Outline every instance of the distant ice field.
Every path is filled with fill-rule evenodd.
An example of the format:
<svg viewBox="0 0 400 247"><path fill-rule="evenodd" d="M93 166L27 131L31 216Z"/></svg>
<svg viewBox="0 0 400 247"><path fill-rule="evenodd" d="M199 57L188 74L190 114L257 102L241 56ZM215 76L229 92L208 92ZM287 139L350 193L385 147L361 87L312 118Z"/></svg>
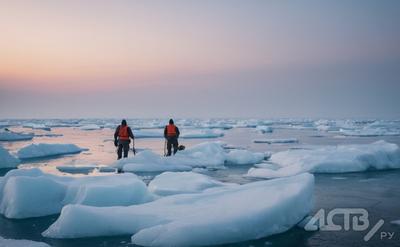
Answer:
<svg viewBox="0 0 400 247"><path fill-rule="evenodd" d="M128 158L118 162L112 136L121 119L70 119L56 120L0 120L0 184L0 224L10 226L0 230L0 236L6 239L23 239L49 243L55 246L65 245L64 240L49 240L55 238L97 236L97 239L73 240L79 246L94 246L111 241L114 246L127 246L131 243L148 246L168 243L172 246L185 246L194 239L202 240L201 244L215 244L230 243L251 240L236 246L264 246L272 241L275 246L282 246L279 239L288 239L294 232L306 240L310 237L303 231L292 228L309 212L314 213L320 208L345 207L364 207L368 209L377 204L380 210L371 208L374 222L381 216L389 222L399 220L392 205L398 205L398 197L386 197L400 193L396 184L399 178L400 156L400 121L390 120L272 119L175 119L181 133L180 144L187 148L172 158L163 157L165 144L162 134L168 119L127 119L137 138L134 143L138 153L135 157L131 150ZM107 223L110 216L116 225L110 230L108 224L79 228L81 211ZM229 213L229 217L221 218L195 208L208 208L207 212L219 211ZM197 217L193 218L177 217L177 206ZM140 219L135 226L125 216L138 213ZM203 238L218 229L228 229L219 232L218 238ZM115 222L114 206L120 207L123 212ZM224 227L230 221L230 228L218 227L214 229L208 226L211 221ZM241 197L265 198L243 202ZM107 236L120 235L115 243ZM125 175L115 174L117 169L125 171ZM291 204L302 205L294 210L290 208ZM288 190L281 196L276 190ZM191 229L204 229L193 234ZM315 206L310 198L316 195ZM237 207L226 207L227 202ZM277 228L267 228L274 225L281 226ZM39 193L43 188L47 188L44 193ZM358 199L345 200L341 197Z"/></svg>
<svg viewBox="0 0 400 247"><path fill-rule="evenodd" d="M182 137L179 142L187 148L206 141L220 141L226 143L226 147L245 149L253 152L274 153L291 149L302 149L312 146L318 146L352 144L366 144L381 140L400 145L400 121L366 120L282 119L206 119L202 120L196 119L176 119L176 125L181 129ZM42 157L22 161L19 167L38 167L52 173L61 173L56 167L99 166L108 166L116 161L116 150L112 142L115 127L120 123L120 119L92 119L86 120L72 119L56 120L0 120L1 126L6 126L0 130L4 136L17 138L25 133L34 134L32 140L0 141L2 147L17 157L18 151L31 144L73 144L88 151L72 154L59 155L55 157ZM148 149L157 154L163 155L165 142L161 134L168 119L128 119L128 125L132 127L133 131L138 137L135 141L136 150L143 150ZM281 142L255 143L254 140L268 140L295 140L299 142ZM143 133L147 133L153 138L143 138ZM232 168L228 170L241 169L242 168ZM132 151L129 156L134 156Z"/></svg>

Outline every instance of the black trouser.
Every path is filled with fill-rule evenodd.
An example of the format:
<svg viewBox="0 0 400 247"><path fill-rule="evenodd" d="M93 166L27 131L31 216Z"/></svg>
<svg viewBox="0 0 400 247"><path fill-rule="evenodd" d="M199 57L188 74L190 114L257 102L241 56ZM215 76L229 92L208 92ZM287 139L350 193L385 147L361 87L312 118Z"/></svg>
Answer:
<svg viewBox="0 0 400 247"><path fill-rule="evenodd" d="M124 153L124 158L128 157L129 147L130 140L119 140L118 143L118 152L117 150L118 155L118 159L121 159L122 157L122 150Z"/></svg>
<svg viewBox="0 0 400 247"><path fill-rule="evenodd" d="M177 137L173 136L175 137L167 137L167 156L171 156L171 149L173 145L174 152L173 152L175 155L178 150L178 141Z"/></svg>

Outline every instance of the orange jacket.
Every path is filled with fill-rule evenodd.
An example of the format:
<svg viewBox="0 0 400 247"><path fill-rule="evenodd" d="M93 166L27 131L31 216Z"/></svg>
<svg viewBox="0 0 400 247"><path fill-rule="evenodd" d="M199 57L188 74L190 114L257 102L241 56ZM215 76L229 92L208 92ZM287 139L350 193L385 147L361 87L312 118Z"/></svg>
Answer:
<svg viewBox="0 0 400 247"><path fill-rule="evenodd" d="M164 135L166 138L169 137L179 137L179 135L180 133L178 128L173 124L170 124L166 126L164 131Z"/></svg>

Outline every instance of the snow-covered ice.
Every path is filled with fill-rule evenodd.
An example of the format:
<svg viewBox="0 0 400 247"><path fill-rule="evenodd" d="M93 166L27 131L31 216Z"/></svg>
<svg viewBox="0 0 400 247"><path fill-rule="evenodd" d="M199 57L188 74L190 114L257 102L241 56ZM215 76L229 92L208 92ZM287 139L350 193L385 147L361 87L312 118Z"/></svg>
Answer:
<svg viewBox="0 0 400 247"><path fill-rule="evenodd" d="M113 166L121 168L125 171L131 171L135 172L146 171L144 172L153 171L188 171L195 167L223 167L225 160L225 152L219 143L205 142L179 152L175 155L170 157L166 157L156 154L151 151L144 151L131 158L123 159L116 162Z"/></svg>
<svg viewBox="0 0 400 247"><path fill-rule="evenodd" d="M198 193L208 188L221 186L228 185L202 174L191 172L165 172L155 177L149 184L148 187L150 191L158 195L164 196L169 195L185 193Z"/></svg>
<svg viewBox="0 0 400 247"><path fill-rule="evenodd" d="M159 155L149 150L144 151L140 152L135 156L131 158L122 159L113 164L114 167L121 169L126 172L152 172L173 171L188 171L193 170L191 166L185 164L185 162L175 158L176 156L166 158Z"/></svg>
<svg viewBox="0 0 400 247"><path fill-rule="evenodd" d="M396 136L400 135L400 131L398 129L397 131L385 129L383 128L363 128L361 129L354 129L350 130L344 129L340 129L340 134L347 136L370 137L381 136Z"/></svg>
<svg viewBox="0 0 400 247"><path fill-rule="evenodd" d="M224 186L208 189L200 193L188 194L181 194L164 197L149 203L125 207L94 207L79 205L68 205L64 207L59 218L42 234L46 237L57 238L71 238L133 234L131 243L144 246L189 246L194 244L199 245L212 245L237 242L261 238L286 231L303 219L311 211L313 204L313 195L314 179L312 175L306 173L296 176L286 178L255 182L236 186Z"/></svg>
<svg viewBox="0 0 400 247"><path fill-rule="evenodd" d="M260 120L254 119L250 119L248 120L240 120L236 121L236 123L234 125L235 128L256 128L259 124L260 126Z"/></svg>
<svg viewBox="0 0 400 247"><path fill-rule="evenodd" d="M180 138L188 139L207 138L216 138L221 137L224 135L223 131L222 131L218 129L181 129L180 131L181 133Z"/></svg>
<svg viewBox="0 0 400 247"><path fill-rule="evenodd" d="M64 205L71 204L79 204L95 206L125 206L147 202L153 199L153 195L148 190L144 182L135 175L130 173L124 174L101 176L85 176L81 177L59 176L47 174L38 169L16 169L8 172L3 178L0 183L0 213L9 218L23 218L44 216L59 213Z"/></svg>
<svg viewBox="0 0 400 247"><path fill-rule="evenodd" d="M52 130L51 129L51 128L43 124L30 123L26 123L22 125L25 128L38 129L48 131Z"/></svg>
<svg viewBox="0 0 400 247"><path fill-rule="evenodd" d="M273 128L270 126L262 125L260 125L256 127L257 130L262 133L271 133L273 132Z"/></svg>
<svg viewBox="0 0 400 247"><path fill-rule="evenodd" d="M34 134L32 133L20 133L9 131L0 131L0 141L14 141L31 140L34 136Z"/></svg>
<svg viewBox="0 0 400 247"><path fill-rule="evenodd" d="M20 162L20 160L11 154L4 148L0 145L0 168L12 168L17 167L17 166Z"/></svg>
<svg viewBox="0 0 400 247"><path fill-rule="evenodd" d="M233 150L226 154L226 160L227 164L245 165L250 164L255 164L260 162L267 158L270 155L263 153L259 153L261 152L254 153L247 150Z"/></svg>
<svg viewBox="0 0 400 247"><path fill-rule="evenodd" d="M266 157L266 154L260 153L254 153L244 150L233 150L227 153L222 146L224 144L220 142L204 142L206 143L201 143L182 151L179 151L176 155L169 157L164 157L154 153L154 152L148 150L138 153L135 157L120 160L113 164L113 167L116 167L125 171L136 172L150 172L173 171L189 171L196 167L219 168L223 168L225 164L229 164L233 165L238 164L252 164L260 162Z"/></svg>
<svg viewBox="0 0 400 247"><path fill-rule="evenodd" d="M43 242L38 242L29 240L13 239L6 239L0 236L0 247L49 247L51 246Z"/></svg>
<svg viewBox="0 0 400 247"><path fill-rule="evenodd" d="M98 130L102 128L98 125L96 124L88 124L86 125L80 126L79 129L82 130Z"/></svg>
<svg viewBox="0 0 400 247"><path fill-rule="evenodd" d="M38 144L31 144L21 149L17 152L18 157L21 159L40 158L59 155L69 154L73 154L81 152L85 150L73 144L51 144L42 143Z"/></svg>
<svg viewBox="0 0 400 247"><path fill-rule="evenodd" d="M369 144L356 144L348 145L326 146L308 149L298 149L285 151L276 153L271 156L270 161L278 165L278 169L256 168L252 168L248 171L247 176L254 177L272 178L295 175L303 172L324 173L334 173L357 172L373 169L387 169L400 168L400 150L398 145L385 142L386 141L379 141Z"/></svg>
<svg viewBox="0 0 400 247"><path fill-rule="evenodd" d="M298 139L294 138L282 138L280 139L257 139L252 142L256 143L260 143L277 144L294 143L296 143L298 142Z"/></svg>

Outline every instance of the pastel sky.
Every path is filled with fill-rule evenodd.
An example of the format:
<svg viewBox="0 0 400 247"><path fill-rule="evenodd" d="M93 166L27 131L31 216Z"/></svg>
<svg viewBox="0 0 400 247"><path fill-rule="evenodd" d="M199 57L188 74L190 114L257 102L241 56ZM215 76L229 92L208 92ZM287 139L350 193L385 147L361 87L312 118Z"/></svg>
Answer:
<svg viewBox="0 0 400 247"><path fill-rule="evenodd" d="M311 0L297 1L273 0L269 1L245 0L164 1L96 0L91 1L65 0L44 0L38 1L0 0L0 118L113 117L294 117L330 117L334 118L369 117L400 118L400 0L331 0L323 1Z"/></svg>

